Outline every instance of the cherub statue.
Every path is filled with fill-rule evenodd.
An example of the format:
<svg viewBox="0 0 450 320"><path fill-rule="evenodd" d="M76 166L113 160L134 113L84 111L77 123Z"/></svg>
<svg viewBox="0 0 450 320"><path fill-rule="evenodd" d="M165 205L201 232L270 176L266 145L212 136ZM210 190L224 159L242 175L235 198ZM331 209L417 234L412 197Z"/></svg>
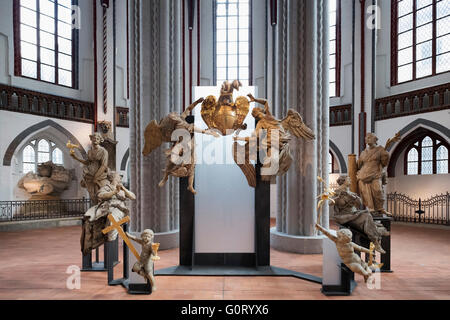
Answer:
<svg viewBox="0 0 450 320"><path fill-rule="evenodd" d="M89 136L92 142L92 146L87 155L87 159L79 158L75 153L75 145L68 143L71 157L83 164L83 178L81 182L81 186L87 189L91 199L96 205L98 202L97 193L100 188L107 183L108 165L108 151L100 145L104 140L100 133L95 133Z"/></svg>
<svg viewBox="0 0 450 320"><path fill-rule="evenodd" d="M312 130L306 126L300 114L291 108L286 117L282 120L278 120L271 114L267 100L261 99L256 99L249 93L250 102L256 102L265 106L263 108L255 107L252 112L252 116L258 121L255 130L250 137L243 138L237 136L233 137L235 141L244 141L248 143L252 141L260 139L258 145L258 149L266 150L266 154L265 158L261 160L263 164L262 168L269 169L274 161L278 161L278 171L271 174L265 174L263 169L261 173L263 181L271 181L273 177L284 175L288 170L292 163L292 157L290 152L289 143L292 134L297 138L303 138L309 140L314 140L315 136ZM246 176L248 181L254 181L253 177L255 173L254 167L249 163L239 165ZM272 146L272 135L278 133L278 143Z"/></svg>
<svg viewBox="0 0 450 320"><path fill-rule="evenodd" d="M149 281L152 288L152 291L156 291L156 288L154 276L154 270L153 266L156 256L156 252L154 251L153 244L154 232L149 229L145 229L141 234L140 238L135 237L127 232L127 236L134 241L142 245L142 247L139 261L135 262L133 266L132 271L140 275Z"/></svg>
<svg viewBox="0 0 450 320"><path fill-rule="evenodd" d="M128 199L135 200L136 198L133 192L126 189L121 182L121 176L115 172L110 172L107 177L108 177L107 183L102 186L97 192L97 196L99 203L89 209L84 215L83 222L81 240L81 246L83 254L87 254L92 250L104 243L104 241L114 241L117 237L118 233L115 229L109 232L105 238L102 233L102 230L110 225L109 220L105 218L110 214L114 217L116 221L119 221L130 213L125 201Z"/></svg>
<svg viewBox="0 0 450 320"><path fill-rule="evenodd" d="M337 231L337 236L335 236L329 232L329 231L318 224L316 224L316 228L322 232L331 240L336 244L337 251L343 262L350 270L363 276L366 283L372 274L372 270L368 264L362 260L360 256L355 253L355 250L371 255L371 260L373 256L373 251L360 246L352 242L352 232L347 229L341 229Z"/></svg>
<svg viewBox="0 0 450 320"><path fill-rule="evenodd" d="M339 186L334 192L335 193L332 204L334 207L334 219L340 224L347 224L365 233L368 237L375 245L375 250L384 254L385 252L381 246L381 240L382 236L388 236L389 232L380 224L377 224L368 210L358 210L357 208L361 206L361 198L356 194L349 190L350 183L350 177L343 175L336 180Z"/></svg>
<svg viewBox="0 0 450 320"><path fill-rule="evenodd" d="M203 102L203 97L192 104L181 114L173 112L166 116L158 123L153 119L146 128L144 133L145 145L143 151L144 156L148 155L157 148L164 142L172 142L172 147L164 152L167 158L167 164L164 172L164 176L159 185L160 187L164 186L168 179L169 175L177 177L189 177L188 190L195 194L197 194L193 186L194 180L196 158L195 160L195 142L193 136L194 132L211 135L218 137L219 135L213 131L200 129L186 122L186 118L190 113L199 103ZM173 131L180 129L186 131L187 138L185 142L181 136L175 143L171 141Z"/></svg>

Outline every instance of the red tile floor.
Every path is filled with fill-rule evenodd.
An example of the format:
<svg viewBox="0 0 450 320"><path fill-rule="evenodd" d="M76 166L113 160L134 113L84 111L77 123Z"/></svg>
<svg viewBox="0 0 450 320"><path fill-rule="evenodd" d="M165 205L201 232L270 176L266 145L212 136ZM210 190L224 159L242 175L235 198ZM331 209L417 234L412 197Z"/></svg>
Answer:
<svg viewBox="0 0 450 320"><path fill-rule="evenodd" d="M128 295L121 286L113 287L106 285L106 272L81 273L81 288L77 290L69 290L66 286L68 275L65 270L72 265L81 266L81 253L79 247L80 227L68 227L53 229L0 233L0 299L176 299L270 299L366 299L370 300L385 299L450 299L450 229L437 229L395 224L392 227L392 267L394 273L381 275L381 289L370 290L364 283L362 277L355 275L358 285L351 297L327 297L321 294L320 285L294 278L284 277L157 277L157 291L150 295ZM281 252L271 249L271 265L320 276L322 269L322 255L300 255ZM156 269L178 265L178 249L159 251L161 259L156 265ZM121 264L116 268L116 277L120 277Z"/></svg>

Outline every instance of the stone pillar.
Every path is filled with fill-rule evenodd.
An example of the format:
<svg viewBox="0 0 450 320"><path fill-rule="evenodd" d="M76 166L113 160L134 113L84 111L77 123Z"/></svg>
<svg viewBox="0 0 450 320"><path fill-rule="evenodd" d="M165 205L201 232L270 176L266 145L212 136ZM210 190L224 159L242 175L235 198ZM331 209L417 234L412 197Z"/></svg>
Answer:
<svg viewBox="0 0 450 320"><path fill-rule="evenodd" d="M179 1L146 0L131 0L129 2L130 22L130 160L131 190L136 193L137 200L132 202L131 219L131 231L138 232L148 228L156 232L155 241L161 243L160 249L166 249L178 247L179 213L178 202L178 180L171 178L163 188L158 187L166 161L163 152L169 146L164 144L149 156L143 157L142 152L143 144L143 133L148 123L153 119L159 120L172 111L181 112L181 92L181 9Z"/></svg>
<svg viewBox="0 0 450 320"><path fill-rule="evenodd" d="M328 0L279 0L278 5L278 20L276 28L276 74L272 75L277 87L274 107L278 118L284 118L289 108L295 109L303 116L305 123L316 133L316 140L312 142L300 139L292 142L293 164L286 176L278 180L278 205L276 227L271 230L271 246L282 251L301 253L322 253L323 236L317 235L315 228L317 217L317 195L323 191L317 180L318 175L328 182L329 119L328 51ZM321 224L328 229L328 205L324 205Z"/></svg>

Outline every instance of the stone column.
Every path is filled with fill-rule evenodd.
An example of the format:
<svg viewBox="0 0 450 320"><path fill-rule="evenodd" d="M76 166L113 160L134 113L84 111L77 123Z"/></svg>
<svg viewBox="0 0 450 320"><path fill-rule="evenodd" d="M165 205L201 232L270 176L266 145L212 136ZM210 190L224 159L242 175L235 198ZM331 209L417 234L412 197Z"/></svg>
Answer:
<svg viewBox="0 0 450 320"><path fill-rule="evenodd" d="M171 178L163 188L158 187L166 161L163 152L169 146L164 144L147 157L142 156L143 140L143 133L148 123L153 119L159 120L172 111L181 112L181 92L181 12L180 1L146 0L131 0L129 4L130 20L130 95L130 160L131 190L136 193L137 200L132 202L131 219L131 231L138 232L148 228L153 230L156 234L155 241L162 243L159 249L166 249L178 247L179 212L178 203L178 180Z"/></svg>
<svg viewBox="0 0 450 320"><path fill-rule="evenodd" d="M290 107L296 110L303 116L305 123L317 134L314 142L302 140L293 141L291 146L294 159L292 166L286 176L278 180L278 205L276 227L271 230L271 247L284 251L300 253L322 253L323 236L317 235L315 228L317 217L317 195L323 191L317 180L318 175L328 182L328 172L327 168L329 144L329 128L328 41L328 0L279 0L276 45L276 74L272 75L276 85L276 96L274 105L277 116L282 119ZM321 224L328 228L328 206L324 205Z"/></svg>

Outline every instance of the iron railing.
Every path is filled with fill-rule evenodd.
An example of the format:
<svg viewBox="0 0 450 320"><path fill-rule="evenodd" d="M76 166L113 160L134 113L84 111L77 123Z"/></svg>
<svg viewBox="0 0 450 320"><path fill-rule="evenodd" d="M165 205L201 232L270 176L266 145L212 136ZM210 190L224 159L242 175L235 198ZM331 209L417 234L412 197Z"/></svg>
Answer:
<svg viewBox="0 0 450 320"><path fill-rule="evenodd" d="M0 201L0 222L17 221L39 220L63 218L76 217L81 217L92 205L90 199L75 199L71 200L42 200L20 201Z"/></svg>
<svg viewBox="0 0 450 320"><path fill-rule="evenodd" d="M387 211L394 215L393 216L395 221L432 224L450 225L450 196L448 192L445 194L437 195L425 200L415 200L403 194L391 193L387 195Z"/></svg>

